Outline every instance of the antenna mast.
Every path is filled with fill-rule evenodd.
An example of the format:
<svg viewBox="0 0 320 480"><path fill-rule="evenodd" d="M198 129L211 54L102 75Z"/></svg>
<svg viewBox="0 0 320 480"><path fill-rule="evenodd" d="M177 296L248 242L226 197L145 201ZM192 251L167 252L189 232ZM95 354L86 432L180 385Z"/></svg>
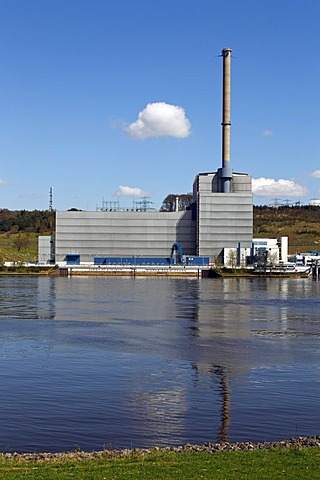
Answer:
<svg viewBox="0 0 320 480"><path fill-rule="evenodd" d="M49 211L53 211L53 189L54 188L50 187L49 192Z"/></svg>

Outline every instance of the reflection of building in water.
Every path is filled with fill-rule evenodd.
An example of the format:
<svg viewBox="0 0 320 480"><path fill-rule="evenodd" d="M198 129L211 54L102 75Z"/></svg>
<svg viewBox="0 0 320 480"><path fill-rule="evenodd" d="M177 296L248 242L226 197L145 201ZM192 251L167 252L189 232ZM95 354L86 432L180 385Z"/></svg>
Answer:
<svg viewBox="0 0 320 480"><path fill-rule="evenodd" d="M223 354L223 343L227 338L228 341L249 339L251 335L251 328L247 320L252 309L252 307L247 300L247 293L251 295L252 285L247 279L228 279L230 280L218 281L210 284L205 282L201 282L200 291L201 299L198 304L197 321L198 334L203 351L206 355L214 356L215 361L214 364L220 364L221 354ZM211 346L211 341L218 341L218 349L219 357L216 356L217 351L213 352L203 347ZM233 366L237 367L239 362L235 361ZM226 360L231 361L228 354ZM208 363L212 364L212 360Z"/></svg>
<svg viewBox="0 0 320 480"><path fill-rule="evenodd" d="M271 363L267 355L274 354L273 347L269 340L264 344L265 337L274 329L276 334L284 327L284 335L287 329L288 303L292 289L303 289L305 284L292 280L245 279L201 280L196 279L88 278L77 277L73 278L53 278L57 299L56 320L69 320L59 339L66 345L82 340L78 345L81 349L89 343L101 351L103 356L129 358L128 363L137 362L125 372L119 372L125 379L126 385L121 387L121 393L129 401L133 420L148 431L145 436L157 445L157 433L162 436L162 444L179 442L180 438L195 438L191 433L196 421L201 441L227 441L232 422L234 377L247 377L253 369ZM45 282L41 287L44 300L53 297ZM76 321L86 322L80 329ZM315 288L314 283L308 282L308 288ZM271 359L276 362L279 357Z"/></svg>
<svg viewBox="0 0 320 480"><path fill-rule="evenodd" d="M185 346L192 361L192 367L194 371L195 386L202 389L210 377L212 410L215 413L212 418L212 437L222 442L228 440L228 432L230 421L230 414L231 392L229 385L229 376L240 370L250 371L250 362L246 350L237 347L240 339L242 346L251 335L250 329L246 321L250 308L246 302L241 305L234 301L234 297L242 294L247 288L250 292L247 281L240 285L238 282L225 282L220 280L216 282L197 282L191 295L182 294L176 282L176 298L184 297L184 301L177 303L176 317L185 319L189 324L190 333L187 344ZM214 418L220 419L216 425Z"/></svg>
<svg viewBox="0 0 320 480"><path fill-rule="evenodd" d="M56 285L56 279L51 277L41 277L41 276L37 278L38 282L37 289L37 314L39 319L54 319L56 311L56 293L55 289Z"/></svg>
<svg viewBox="0 0 320 480"><path fill-rule="evenodd" d="M190 342L188 348L192 358L196 381L200 385L211 377L212 393L212 401L219 402L219 409L217 413L220 423L220 427L212 425L213 432L217 428L216 434L218 440L223 442L228 440L228 431L230 423L231 391L229 384L229 378L237 374L250 371L257 359L253 360L250 349L252 339L251 326L248 320L252 314L252 307L247 299L252 293L252 283L246 279L231 279L209 282L203 281L199 282L194 301L187 301L189 316L185 315L190 324ZM177 313L180 317L186 311L186 305L180 304ZM218 406L212 404L213 409Z"/></svg>
<svg viewBox="0 0 320 480"><path fill-rule="evenodd" d="M150 280L141 283L139 278L139 283L144 285L144 297L152 299L153 313L153 327L148 334L148 325L143 329L138 328L145 320L144 311L140 311L140 323L135 325L133 335L139 336L141 340L151 345L154 352L167 359L168 371L150 367L150 378L145 376L145 368L143 364L132 373L131 381L133 393L129 395L130 407L134 412L135 420L143 423L143 429L151 445L180 444L182 438L195 438L194 425L199 433L199 441L227 441L230 416L230 394L228 374L229 370L220 355L215 355L215 349L211 347L213 337L209 338L209 348L208 350L201 332L202 326L199 317L203 300L202 295L202 283L196 279ZM157 297L155 298L154 284L157 284ZM135 312L130 309L130 314L135 320ZM158 308L153 307L160 302L160 316ZM169 310L163 310L166 304L170 306ZM130 343L132 338L130 331Z"/></svg>
<svg viewBox="0 0 320 480"><path fill-rule="evenodd" d="M139 338L141 343L155 340L147 336L151 335L148 328L142 328L150 326L157 330L158 339L166 339L168 335L175 334L175 324L167 320L175 317L176 307L168 298L168 289L170 295L170 288L165 279L141 277L137 278L131 277L82 277L56 277L56 291L59 301L56 305L56 319L72 318L72 321L99 322L106 322L113 324L124 322L128 322L127 332L133 331L135 337ZM195 283L198 279L192 279ZM72 297L72 303L69 302Z"/></svg>
<svg viewBox="0 0 320 480"><path fill-rule="evenodd" d="M43 320L55 318L55 291L54 287L55 283L53 278L39 276L32 276L18 277L14 280L9 276L1 281L0 296L0 313L1 317L14 318L25 320Z"/></svg>

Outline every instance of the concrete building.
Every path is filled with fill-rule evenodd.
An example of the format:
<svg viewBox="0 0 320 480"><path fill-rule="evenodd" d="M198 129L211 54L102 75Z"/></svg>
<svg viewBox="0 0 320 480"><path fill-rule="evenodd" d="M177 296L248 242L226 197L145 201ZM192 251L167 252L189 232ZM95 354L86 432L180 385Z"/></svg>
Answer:
<svg viewBox="0 0 320 480"><path fill-rule="evenodd" d="M260 238L253 238L252 243L252 256L255 257L257 261L271 263L275 264L288 262L288 236L283 236L278 239Z"/></svg>
<svg viewBox="0 0 320 480"><path fill-rule="evenodd" d="M49 264L54 262L55 260L55 240L54 236L39 236L38 239L38 262L40 263Z"/></svg>
<svg viewBox="0 0 320 480"><path fill-rule="evenodd" d="M253 215L251 177L243 173L234 173L230 164L230 89L231 49L222 49L223 65L222 154L222 167L215 172L199 173L196 177L193 188L193 204L189 210L176 212L98 211L94 212L80 211L72 211L56 212L56 262L64 262L69 254L77 255L81 262L93 262L94 257L120 257L137 256L150 257L169 256L172 245L177 242L181 244L184 255L208 256L212 264L219 257L220 264L224 262L223 253L224 249L237 248L249 249L252 245Z"/></svg>
<svg viewBox="0 0 320 480"><path fill-rule="evenodd" d="M69 211L56 213L56 262L63 262L68 254L80 255L81 262L93 262L94 257L112 256L123 257L131 256L148 257L169 257L172 244L178 242L182 244L184 254L196 255L196 223L191 210L175 212L146 212L132 211L128 212L118 211Z"/></svg>
<svg viewBox="0 0 320 480"><path fill-rule="evenodd" d="M176 242L180 243L184 254L191 255L208 256L212 264L218 256L223 264L223 248L238 248L239 242L243 248L250 248L252 241L252 226L253 222L251 184L251 177L244 174L233 174L230 193L217 193L217 172L196 175L194 186L194 203L190 210L176 212L100 211L61 211L56 213L56 262L63 262L69 254L80 255L81 262L93 262L94 257L109 256L169 257L172 245Z"/></svg>

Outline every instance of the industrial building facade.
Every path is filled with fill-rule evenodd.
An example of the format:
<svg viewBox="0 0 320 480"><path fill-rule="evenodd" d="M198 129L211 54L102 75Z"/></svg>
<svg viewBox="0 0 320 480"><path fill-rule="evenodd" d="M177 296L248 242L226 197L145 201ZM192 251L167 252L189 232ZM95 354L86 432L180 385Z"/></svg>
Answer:
<svg viewBox="0 0 320 480"><path fill-rule="evenodd" d="M56 262L64 262L68 254L75 254L80 255L81 262L93 262L94 257L125 257L129 256L144 257L169 257L172 243L177 242L181 243L186 254L195 255L196 222L192 217L192 210L178 212L104 211L69 211L56 213Z"/></svg>
<svg viewBox="0 0 320 480"><path fill-rule="evenodd" d="M93 262L95 257L169 257L172 245L176 242L180 244L185 255L208 256L212 264L218 256L223 263L223 248L238 248L239 242L243 248L250 248L252 241L253 215L252 206L251 177L245 174L233 174L231 184L231 192L227 193L216 192L218 172L197 175L194 184L194 202L189 210L176 212L106 211L61 211L56 213L56 262L60 263L66 261L67 255L79 255L82 262Z"/></svg>

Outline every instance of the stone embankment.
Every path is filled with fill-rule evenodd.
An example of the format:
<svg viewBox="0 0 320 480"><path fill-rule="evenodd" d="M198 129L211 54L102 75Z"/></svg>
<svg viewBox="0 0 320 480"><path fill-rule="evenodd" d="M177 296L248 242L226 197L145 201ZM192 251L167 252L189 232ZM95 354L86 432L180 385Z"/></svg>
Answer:
<svg viewBox="0 0 320 480"><path fill-rule="evenodd" d="M19 460L49 462L84 460L106 459L132 457L139 457L158 452L166 453L170 452L177 453L216 453L228 451L249 451L276 448L290 448L299 449L303 447L313 447L320 448L320 436L315 437L297 437L286 440L275 442L265 442L255 443L247 442L231 443L227 442L221 443L206 443L202 445L197 445L187 444L182 446L170 447L158 447L147 449L137 449L105 450L93 452L85 452L80 450L76 450L72 452L52 453L4 453L0 454L1 458L8 460Z"/></svg>

